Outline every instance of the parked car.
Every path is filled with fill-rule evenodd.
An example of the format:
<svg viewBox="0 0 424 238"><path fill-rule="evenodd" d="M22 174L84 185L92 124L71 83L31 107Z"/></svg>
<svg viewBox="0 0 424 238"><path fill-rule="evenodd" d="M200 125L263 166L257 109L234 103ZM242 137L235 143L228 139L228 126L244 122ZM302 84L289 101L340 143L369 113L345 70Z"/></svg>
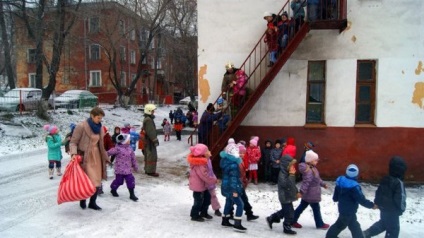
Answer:
<svg viewBox="0 0 424 238"><path fill-rule="evenodd" d="M190 101L191 101L190 96L188 96L184 98L179 101L179 104L184 105L188 105ZM198 96L195 96L195 101L198 102Z"/></svg>
<svg viewBox="0 0 424 238"><path fill-rule="evenodd" d="M93 107L98 105L98 97L89 91L85 90L69 90L54 99L54 104L55 108L76 108Z"/></svg>
<svg viewBox="0 0 424 238"><path fill-rule="evenodd" d="M3 111L20 111L20 110L24 111L33 110L37 109L38 104L41 99L42 93L42 89L32 88L16 88L9 91L3 95L0 99L0 110ZM51 108L52 103L52 99L49 99L49 108Z"/></svg>

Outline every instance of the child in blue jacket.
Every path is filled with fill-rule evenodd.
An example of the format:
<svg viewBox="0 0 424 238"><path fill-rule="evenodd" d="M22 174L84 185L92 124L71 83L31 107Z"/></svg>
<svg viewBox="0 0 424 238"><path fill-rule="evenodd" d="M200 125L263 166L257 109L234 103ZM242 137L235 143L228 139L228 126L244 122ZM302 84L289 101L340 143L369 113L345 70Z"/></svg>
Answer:
<svg viewBox="0 0 424 238"><path fill-rule="evenodd" d="M353 238L362 238L363 234L359 223L357 220L356 214L359 204L367 208L371 208L375 209L377 208L372 201L366 199L362 192L361 188L357 180L359 172L358 167L354 164L352 164L347 167L345 176L341 176L337 178L336 183L335 191L333 195L333 201L338 203L339 216L336 222L329 229L326 235L326 238L337 238L338 234L348 227L351 232Z"/></svg>
<svg viewBox="0 0 424 238"><path fill-rule="evenodd" d="M62 155L61 146L65 144L67 142L62 142L61 136L59 134L59 130L57 126L53 125L45 125L43 129L49 133L47 134L45 139L47 144L48 150L48 156L49 166L48 164L49 171L48 169L50 179L53 179L54 169L54 165L56 164L57 177L62 175L61 170L61 165Z"/></svg>
<svg viewBox="0 0 424 238"><path fill-rule="evenodd" d="M389 174L382 179L376 192L375 200L374 201L380 210L380 220L374 224L364 232L364 237L367 238L378 235L384 231L386 231L385 237L395 238L399 237L400 228L399 217L402 215L406 208L406 194L403 182L404 177L407 167L403 158L398 156L394 156L389 163Z"/></svg>

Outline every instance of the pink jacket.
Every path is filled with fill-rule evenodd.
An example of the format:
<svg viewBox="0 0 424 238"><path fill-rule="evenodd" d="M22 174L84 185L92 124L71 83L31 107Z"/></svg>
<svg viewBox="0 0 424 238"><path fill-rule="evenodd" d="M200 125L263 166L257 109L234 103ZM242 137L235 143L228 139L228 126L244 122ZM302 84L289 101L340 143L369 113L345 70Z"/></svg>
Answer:
<svg viewBox="0 0 424 238"><path fill-rule="evenodd" d="M242 70L237 70L236 73L236 83L233 87L233 90L234 94L243 95L247 94L246 93L245 86L247 82L248 78L244 71Z"/></svg>
<svg viewBox="0 0 424 238"><path fill-rule="evenodd" d="M259 161L261 157L261 152L259 147L257 146L253 147L249 146L246 150L246 155L248 159L250 165L251 164L257 164Z"/></svg>
<svg viewBox="0 0 424 238"><path fill-rule="evenodd" d="M208 164L208 159L204 157L195 157L191 154L189 154L187 160L190 165L189 186L190 190L194 191L195 192L202 192L208 189L208 187L214 185L217 181L216 177L210 177L209 174L208 167L207 162Z"/></svg>

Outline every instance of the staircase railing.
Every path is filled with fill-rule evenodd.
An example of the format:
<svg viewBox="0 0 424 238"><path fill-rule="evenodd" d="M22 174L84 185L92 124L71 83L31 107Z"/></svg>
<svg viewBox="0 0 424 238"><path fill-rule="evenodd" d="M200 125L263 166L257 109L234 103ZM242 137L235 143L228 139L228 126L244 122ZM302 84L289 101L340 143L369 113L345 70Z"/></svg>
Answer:
<svg viewBox="0 0 424 238"><path fill-rule="evenodd" d="M220 107L217 103L220 98L225 98L222 92L214 102L214 107L220 109L224 115L228 115L230 119L225 128L221 128L222 121L216 122L208 135L208 145L213 155L217 155L224 146L248 113L253 105L254 105L275 77L310 29L308 21L301 25L295 24L292 18L293 27L290 30L288 41L286 48L279 52L279 56L277 61L272 67L268 67L267 57L269 52L265 41L266 31L261 37L240 67L246 74L248 78L248 82L246 86L248 93L244 98L239 99L236 106L233 97L228 97L224 106ZM346 0L336 0L338 12L336 20L346 19ZM286 2L277 15L279 15L286 10L290 16L290 0ZM193 143L195 136L197 142L197 127L190 136L187 142ZM324 0L324 5L328 2L335 2L332 0ZM324 19L330 21L335 19ZM226 117L221 117L222 120Z"/></svg>

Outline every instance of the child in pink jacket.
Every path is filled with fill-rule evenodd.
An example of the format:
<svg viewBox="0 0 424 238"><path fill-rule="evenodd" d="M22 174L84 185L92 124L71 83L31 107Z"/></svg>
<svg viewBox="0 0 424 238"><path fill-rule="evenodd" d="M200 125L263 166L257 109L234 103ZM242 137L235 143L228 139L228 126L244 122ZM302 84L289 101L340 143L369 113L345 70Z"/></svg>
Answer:
<svg viewBox="0 0 424 238"><path fill-rule="evenodd" d="M258 143L259 138L257 137L253 137L249 142L249 146L246 150L245 158L248 160L249 165L248 169L249 173L249 183L252 179L254 180L254 184L258 185L258 177L257 173L258 169L258 164L260 160L261 156L261 152Z"/></svg>
<svg viewBox="0 0 424 238"><path fill-rule="evenodd" d="M211 186L215 185L217 181L216 177L209 176L208 165L208 161L211 153L206 145L200 143L196 145L189 148L191 152L188 156L187 160L190 166L189 183L189 187L193 192L194 203L191 209L190 215L192 221L204 222L204 218L209 219L213 218L207 213L209 205L211 204L211 196L208 189Z"/></svg>

